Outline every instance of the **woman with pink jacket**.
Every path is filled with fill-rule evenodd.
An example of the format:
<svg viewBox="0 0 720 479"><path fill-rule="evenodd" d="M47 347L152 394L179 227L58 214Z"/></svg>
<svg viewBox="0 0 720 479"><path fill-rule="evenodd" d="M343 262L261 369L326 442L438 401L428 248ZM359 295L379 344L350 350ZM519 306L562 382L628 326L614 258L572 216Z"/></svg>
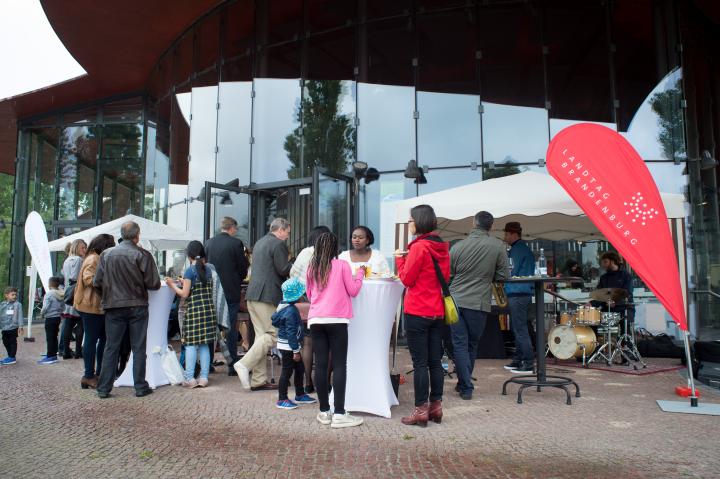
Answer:
<svg viewBox="0 0 720 479"><path fill-rule="evenodd" d="M365 271L364 267L359 268L354 277L348 263L338 259L338 239L333 233L324 233L317 238L312 259L307 271L306 292L311 304L308 316L308 325L310 329L314 350L315 372L315 384L320 406L320 412L316 418L322 425L329 425L333 428L343 428L361 425L363 420L347 413L344 408L346 384L348 340L348 324L353 315L351 298L357 296L361 288ZM332 357L334 404L334 414L330 413L328 381L328 369L330 357Z"/></svg>

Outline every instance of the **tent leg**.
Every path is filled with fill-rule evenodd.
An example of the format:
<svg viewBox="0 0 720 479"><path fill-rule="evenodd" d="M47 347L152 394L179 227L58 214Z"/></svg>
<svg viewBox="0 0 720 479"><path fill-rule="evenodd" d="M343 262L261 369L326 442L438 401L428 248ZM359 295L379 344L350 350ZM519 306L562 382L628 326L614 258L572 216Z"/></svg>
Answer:
<svg viewBox="0 0 720 479"><path fill-rule="evenodd" d="M27 332L23 341L33 342L35 340L32 336L32 324L34 313L35 297L37 286L37 281L38 273L33 260L30 269L30 275L28 304L27 325Z"/></svg>
<svg viewBox="0 0 720 479"><path fill-rule="evenodd" d="M683 335L686 357L686 362L688 370L688 383L691 389L691 394L690 399L691 403L691 407L698 407L698 398L696 392L693 373L692 368L692 362L689 341L689 331L685 330Z"/></svg>

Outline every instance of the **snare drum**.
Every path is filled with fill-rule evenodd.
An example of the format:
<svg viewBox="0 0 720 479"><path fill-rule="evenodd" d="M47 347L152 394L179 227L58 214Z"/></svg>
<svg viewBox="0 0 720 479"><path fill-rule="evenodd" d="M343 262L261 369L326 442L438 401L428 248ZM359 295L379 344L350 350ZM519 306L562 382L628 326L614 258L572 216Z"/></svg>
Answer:
<svg viewBox="0 0 720 479"><path fill-rule="evenodd" d="M595 332L589 326L580 326L560 325L553 328L548 335L548 341L549 349L556 358L561 359L569 359L573 357L582 357L584 349L586 356L590 356L595 350L597 343Z"/></svg>
<svg viewBox="0 0 720 479"><path fill-rule="evenodd" d="M577 312L577 317L576 324L580 325L593 326L598 326L601 324L602 316L601 312L598 308L588 307L580 307Z"/></svg>
<svg viewBox="0 0 720 479"><path fill-rule="evenodd" d="M576 320L576 314L575 312L571 312L567 311L569 312L563 312L560 317L559 324L562 325L566 325L575 324Z"/></svg>

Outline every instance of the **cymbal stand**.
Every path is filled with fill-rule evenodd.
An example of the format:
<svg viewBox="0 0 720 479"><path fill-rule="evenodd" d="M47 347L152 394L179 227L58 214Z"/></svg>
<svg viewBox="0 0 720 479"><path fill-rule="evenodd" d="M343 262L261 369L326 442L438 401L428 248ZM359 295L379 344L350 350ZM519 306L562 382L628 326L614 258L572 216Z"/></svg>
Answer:
<svg viewBox="0 0 720 479"><path fill-rule="evenodd" d="M608 366L612 366L612 359L617 350L613 351L612 340L612 327L608 325L603 327L605 328L604 334L605 338L604 342L587 361L588 362L583 361L583 366L588 367L590 363L592 363L598 360L603 359ZM607 300L608 310L614 305L614 301ZM607 349L607 353L603 352Z"/></svg>
<svg viewBox="0 0 720 479"><path fill-rule="evenodd" d="M624 333L617 338L615 351L610 358L613 363L618 355L630 363L632 363L635 370L640 369L636 363L640 363L644 369L648 366L643 360L636 345L632 335L628 331L628 320L627 309L624 313Z"/></svg>

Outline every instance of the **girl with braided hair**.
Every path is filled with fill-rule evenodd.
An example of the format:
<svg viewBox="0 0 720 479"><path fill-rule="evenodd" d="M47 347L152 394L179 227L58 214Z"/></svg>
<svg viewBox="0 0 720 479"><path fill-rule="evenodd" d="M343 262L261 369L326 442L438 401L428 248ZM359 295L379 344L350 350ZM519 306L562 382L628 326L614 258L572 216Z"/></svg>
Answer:
<svg viewBox="0 0 720 479"><path fill-rule="evenodd" d="M338 239L333 233L324 233L317 238L312 259L308 268L306 280L308 298L311 304L308 316L308 322L313 342L315 366L315 385L320 404L320 412L316 418L322 425L329 425L333 428L343 428L361 425L363 420L347 413L344 408L347 370L348 324L353 315L351 298L357 296L361 288L365 272L365 267L359 268L354 277L348 263L338 259ZM330 413L328 379L328 370L330 358L332 358L334 405L334 414Z"/></svg>

